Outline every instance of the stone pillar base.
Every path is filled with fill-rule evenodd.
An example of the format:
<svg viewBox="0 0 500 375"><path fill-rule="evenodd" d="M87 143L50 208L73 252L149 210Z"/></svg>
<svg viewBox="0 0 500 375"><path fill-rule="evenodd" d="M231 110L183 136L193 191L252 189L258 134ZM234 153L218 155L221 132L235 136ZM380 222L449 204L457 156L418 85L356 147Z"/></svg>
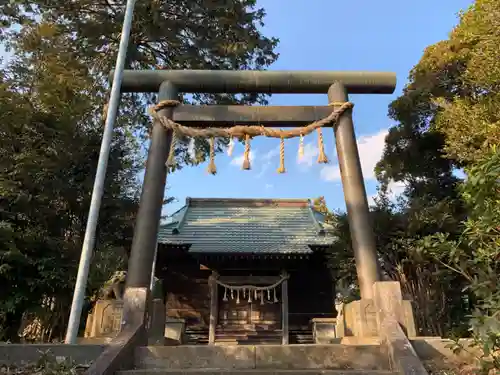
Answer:
<svg viewBox="0 0 500 375"><path fill-rule="evenodd" d="M162 299L153 299L152 303L151 310L150 324L148 330L148 345L165 345L165 340L164 329L166 321L166 307Z"/></svg>
<svg viewBox="0 0 500 375"><path fill-rule="evenodd" d="M91 339L96 338L104 339L116 337L121 330L121 326L123 314L123 301L113 300L97 300L92 312L88 316L85 329L85 338ZM162 299L156 299L150 302L151 313L149 314L148 329L148 341L150 345L163 345L165 340L164 336L165 330L165 306Z"/></svg>
<svg viewBox="0 0 500 375"><path fill-rule="evenodd" d="M171 343L182 344L182 342L184 331L185 321L184 319L167 317L166 319L164 331L164 337Z"/></svg>
<svg viewBox="0 0 500 375"><path fill-rule="evenodd" d="M114 338L120 332L123 306L123 301L113 300L97 300L92 311L88 316L86 324L85 333L86 338L97 338L109 337Z"/></svg>
<svg viewBox="0 0 500 375"><path fill-rule="evenodd" d="M329 344L337 338L336 327L336 318L313 318L311 321L313 328L313 339L316 344Z"/></svg>
<svg viewBox="0 0 500 375"><path fill-rule="evenodd" d="M343 312L341 319L337 324L337 335L340 337L346 336L365 337L378 337L379 333L377 315L377 311L374 300L368 299L362 299L344 305ZM402 300L400 305L394 307L397 311L398 321L408 338L417 337L416 329L411 301L407 300ZM396 282L377 282L378 289L392 286ZM378 295L382 291L377 291Z"/></svg>

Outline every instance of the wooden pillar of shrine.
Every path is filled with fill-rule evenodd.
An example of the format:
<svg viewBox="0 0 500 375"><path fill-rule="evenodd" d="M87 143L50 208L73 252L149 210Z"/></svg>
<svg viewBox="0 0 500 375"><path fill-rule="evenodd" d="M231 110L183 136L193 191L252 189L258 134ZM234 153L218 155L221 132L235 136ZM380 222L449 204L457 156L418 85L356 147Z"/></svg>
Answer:
<svg viewBox="0 0 500 375"><path fill-rule="evenodd" d="M218 318L218 308L219 310L218 301L218 285L217 283L218 275L214 270L209 278L210 302L210 307L209 330L209 334L208 345L215 345L215 337L216 329Z"/></svg>
<svg viewBox="0 0 500 375"><path fill-rule="evenodd" d="M289 319L288 296L288 278L285 278L282 283L281 288L281 292L282 314L282 345L289 345ZM288 276L286 272L282 272L282 276L284 277Z"/></svg>

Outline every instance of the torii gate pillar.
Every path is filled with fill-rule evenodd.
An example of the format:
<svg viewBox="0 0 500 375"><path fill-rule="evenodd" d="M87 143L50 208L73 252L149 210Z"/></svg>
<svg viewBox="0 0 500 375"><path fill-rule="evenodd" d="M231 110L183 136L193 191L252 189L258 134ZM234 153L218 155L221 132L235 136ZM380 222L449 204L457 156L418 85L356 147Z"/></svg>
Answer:
<svg viewBox="0 0 500 375"><path fill-rule="evenodd" d="M353 250L355 257L358 280L362 299L373 299L373 284L380 279L380 275L375 240L369 213L367 198L356 139L352 117L352 110L347 110L339 119L337 124L334 128L337 154L345 200ZM329 103L342 103L348 101L348 95L343 83L338 82L330 86L328 93Z"/></svg>

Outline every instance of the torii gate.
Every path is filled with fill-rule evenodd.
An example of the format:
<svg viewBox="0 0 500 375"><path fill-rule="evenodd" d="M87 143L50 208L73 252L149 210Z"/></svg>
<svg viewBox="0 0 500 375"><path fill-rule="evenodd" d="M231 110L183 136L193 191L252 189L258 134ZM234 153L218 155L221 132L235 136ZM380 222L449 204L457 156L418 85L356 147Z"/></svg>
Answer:
<svg viewBox="0 0 500 375"><path fill-rule="evenodd" d="M180 93L295 93L306 94L328 93L329 106L290 106L184 105L159 107L156 115L185 126L229 127L234 124L259 125L266 127L299 127L331 114L332 109L348 102L348 94L389 94L394 92L396 84L396 74L383 72L285 71L217 71L181 70L137 71L125 70L123 77L121 92L158 92L158 103L178 100ZM151 133L151 140L131 251L127 279L127 287L124 298L123 328L143 325L147 318L148 310L147 305L152 266L154 259L167 174L166 164L172 140L172 130L155 120ZM357 273L362 299L372 299L372 284L380 279L380 274L374 237L369 215L369 210L352 118L352 111L349 107L340 117L334 127L336 146L356 263Z"/></svg>

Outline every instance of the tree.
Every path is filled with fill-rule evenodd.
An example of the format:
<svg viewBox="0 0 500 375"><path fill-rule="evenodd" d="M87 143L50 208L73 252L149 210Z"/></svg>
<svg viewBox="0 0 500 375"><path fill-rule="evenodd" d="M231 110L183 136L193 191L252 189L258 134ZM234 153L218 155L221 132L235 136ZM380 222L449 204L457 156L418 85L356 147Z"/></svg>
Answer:
<svg viewBox="0 0 500 375"><path fill-rule="evenodd" d="M388 114L399 123L389 131L384 155L377 167L377 174L385 185L392 179L406 182L405 200L396 211L407 219L406 227L413 230L400 232L399 240L407 242L400 255L416 265L414 254L428 262L441 278L445 275L447 282L462 286L461 290L444 289L448 305L465 317L473 311L478 311L471 322L473 335L485 350L485 368L499 367L497 358L486 360L489 353L499 347L499 298L498 271L499 225L496 219L500 194L498 179L500 172L497 149L493 146L500 144L499 100L500 56L496 47L500 39L500 3L492 0L477 0L469 9L461 14L459 23L447 39L427 48L422 58L410 73L410 80L401 97L391 104ZM465 168L467 180L462 182L452 175L453 168ZM431 287L435 291L440 283L432 283Z"/></svg>
<svg viewBox="0 0 500 375"><path fill-rule="evenodd" d="M275 61L278 55L273 51L279 40L263 36L258 27L263 25L265 10L256 7L256 0L183 0L179 1L147 0L136 4L126 67L134 69L212 69L216 70L253 69L263 69ZM109 72L114 66L124 14L124 1L98 1L88 0L64 2L56 0L14 0L0 6L0 21L4 24L3 35L9 43L20 35L16 28L6 29L16 25L34 25L45 23L57 26L58 31L72 41L72 47L84 65L91 68L90 72L98 85L104 86ZM196 139L194 152L189 152L189 141L183 137L176 145L177 169L186 164L197 164L206 160L209 149L208 140ZM258 94L235 95L231 94L195 94L191 100L198 103L243 104L266 103L266 96ZM127 115L139 113L138 108L145 103L153 100L153 95L129 95L123 95L122 107ZM147 136L147 120L143 115L141 122L143 127L140 135ZM227 139L218 139L216 150L220 152L227 143Z"/></svg>
<svg viewBox="0 0 500 375"><path fill-rule="evenodd" d="M29 311L47 309L47 338L56 337L63 332L68 313L85 226L87 213L100 144L102 120L94 109L93 82L85 67L67 47L68 40L49 25L43 24L35 28L27 28L16 43L17 49L9 67L4 71L0 93L2 126L0 144L0 217L8 245L0 250L0 282L11 287L0 291L0 314L6 327L5 337L15 341L23 315ZM137 142L128 135L123 120L117 128L111 152L96 249L97 258L102 258L106 251L115 250L112 265L116 265L130 240L133 220L137 205L137 187L136 174L138 170ZM109 275L99 275L102 265L93 268L89 292L97 287L94 283Z"/></svg>
<svg viewBox="0 0 500 375"><path fill-rule="evenodd" d="M64 332L83 236L102 132L102 110L107 97L107 76L115 61L123 16L123 4L83 0L74 2L14 0L0 5L1 38L6 47L14 53L13 61L1 73L0 98L2 127L0 131L0 238L0 283L16 286L0 291L0 323L9 329L2 336L16 340L18 327L25 312L33 311L41 317L40 306L47 312L46 336L47 340ZM172 2L156 1L137 2L127 62L129 68L170 68L239 69L264 68L278 57L273 51L277 40L264 37L257 29L265 14L262 9L255 9L255 1L188 1ZM154 100L154 95L123 94L111 152L87 297L91 297L115 269L124 264L132 233L132 227L137 205L137 174L144 162L139 152L146 137L149 119L140 108ZM189 100L200 103L266 103L265 95L197 95ZM202 163L208 151L208 143L198 140L194 159L189 156L186 139L182 139L175 151L178 165ZM219 140L218 151L225 145L225 140Z"/></svg>

